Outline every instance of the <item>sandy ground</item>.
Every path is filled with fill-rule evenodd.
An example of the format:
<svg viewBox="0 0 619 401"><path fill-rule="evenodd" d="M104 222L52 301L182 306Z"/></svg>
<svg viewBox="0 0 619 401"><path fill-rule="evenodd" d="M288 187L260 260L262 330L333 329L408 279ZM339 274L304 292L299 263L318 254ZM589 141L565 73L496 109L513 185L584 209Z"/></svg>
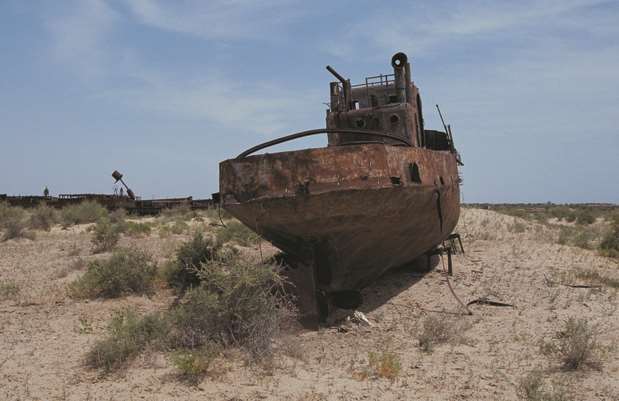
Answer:
<svg viewBox="0 0 619 401"><path fill-rule="evenodd" d="M277 340L275 361L271 366L249 366L236 357L222 362L219 373L194 386L179 381L165 354L146 353L121 372L106 377L83 366L83 355L96 340L103 337L112 312L126 306L142 312L165 308L171 300L168 292L160 291L153 297L131 297L115 300L76 301L66 296L66 285L85 270L71 267L79 257L85 260L100 256L90 255L90 235L83 226L37 233L36 240L14 239L0 244L0 282L14 281L21 291L0 301L0 400L412 400L517 400L516 388L523 375L540 368L546 380L559 383L577 400L619 400L619 359L616 344L619 337L617 289L574 288L558 284L577 269L593 269L608 277L619 277L618 263L589 251L556 244L557 230L485 210L465 209L458 230L463 235L466 254L454 256L454 276L450 279L457 295L465 302L484 296L514 305L516 308L472 305L473 316L463 315L449 291L441 266L425 275L405 269L392 272L363 292L365 303L360 309L373 325L337 324L314 331L285 333ZM540 342L554 337L568 317L587 317L605 350L600 368L571 372L561 371L559 362L540 353ZM429 354L419 348L417 336L425 318L433 314L450 323L459 334ZM402 368L394 381L360 375L368 366L368 353L384 351L397 355ZM121 245L131 244L149 251L163 262L187 236L174 235L164 238L154 235L141 239L121 239Z"/></svg>

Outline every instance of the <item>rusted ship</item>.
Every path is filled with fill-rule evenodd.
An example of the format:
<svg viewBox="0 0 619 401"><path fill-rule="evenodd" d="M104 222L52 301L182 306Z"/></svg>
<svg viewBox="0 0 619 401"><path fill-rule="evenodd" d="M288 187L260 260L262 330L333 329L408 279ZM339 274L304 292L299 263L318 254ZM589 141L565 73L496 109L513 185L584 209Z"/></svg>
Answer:
<svg viewBox="0 0 619 401"><path fill-rule="evenodd" d="M328 65L327 69L338 79L330 84L330 105L327 111L326 128L301 132L276 139L254 147L234 158L220 162L220 186L219 199L223 208L284 252L291 269L290 276L298 290L300 304L308 319L326 316L333 299L343 294L354 294L389 269L404 265L431 251L448 237L458 222L460 206L458 165L461 161L454 146L450 127L444 125L444 131L425 130L420 94L417 86L411 81L411 66L404 52L392 56L393 73L366 78L363 84L353 85ZM328 134L328 147L257 155L252 154L273 145L314 134Z"/></svg>

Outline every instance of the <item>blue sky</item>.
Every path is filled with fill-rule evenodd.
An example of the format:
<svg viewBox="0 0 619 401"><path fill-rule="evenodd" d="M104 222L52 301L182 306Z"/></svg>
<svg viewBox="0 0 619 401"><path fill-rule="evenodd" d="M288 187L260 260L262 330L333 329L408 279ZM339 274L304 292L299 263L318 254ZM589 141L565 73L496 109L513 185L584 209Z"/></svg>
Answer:
<svg viewBox="0 0 619 401"><path fill-rule="evenodd" d="M368 75L388 72L391 54L403 50L412 58L414 82L422 89L427 125L438 129L439 121L431 106L439 102L453 128L455 140L465 162L463 192L465 202L619 202L619 1L568 0L554 1L358 1L236 0L172 1L128 0L34 1L0 0L0 193L19 194L41 193L46 184L54 194L68 192L112 192L112 170L121 170L132 188L145 198L182 195L207 196L218 189L218 163L262 141L295 131L323 127L330 77L324 66L329 64L356 83ZM293 144L297 148L325 145L325 139L307 139Z"/></svg>

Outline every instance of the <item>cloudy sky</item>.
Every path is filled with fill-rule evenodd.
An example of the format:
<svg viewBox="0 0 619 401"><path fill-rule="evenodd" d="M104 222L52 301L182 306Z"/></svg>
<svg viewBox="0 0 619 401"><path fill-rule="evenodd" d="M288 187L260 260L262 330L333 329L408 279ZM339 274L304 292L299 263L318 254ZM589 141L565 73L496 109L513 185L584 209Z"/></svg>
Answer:
<svg viewBox="0 0 619 401"><path fill-rule="evenodd" d="M420 87L425 106L439 103L453 128L456 143L463 157L464 198L465 202L619 202L619 1L570 0L546 1L377 1L229 0L180 1L134 0L24 1L0 0L0 194L38 194L46 184L54 194L66 192L112 192L112 170L121 170L136 193L146 198L184 195L207 196L218 189L218 162L266 139L301 130L323 127L330 77L324 66L331 63L339 72L359 83L367 75L389 72L390 55L403 50L412 58L414 82ZM425 107L427 126L439 128L439 122L431 107ZM325 145L325 139L308 139L295 143L296 148Z"/></svg>

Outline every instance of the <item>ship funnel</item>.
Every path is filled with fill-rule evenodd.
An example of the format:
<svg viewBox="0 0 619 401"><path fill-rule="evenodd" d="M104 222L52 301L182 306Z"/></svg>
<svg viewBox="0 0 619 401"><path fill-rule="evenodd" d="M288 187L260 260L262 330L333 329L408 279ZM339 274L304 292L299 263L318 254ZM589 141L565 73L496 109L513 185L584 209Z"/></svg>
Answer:
<svg viewBox="0 0 619 401"><path fill-rule="evenodd" d="M407 96L408 88L410 84L410 66L408 62L408 59L405 53L399 52L392 56L391 64L394 69L394 75L395 87L399 102L403 103L408 101L409 96Z"/></svg>
<svg viewBox="0 0 619 401"><path fill-rule="evenodd" d="M342 76L330 66L327 64L326 69L338 79L342 84L343 91L344 97L344 111L347 111L351 109L351 96L352 98L351 89L351 84L349 79L346 79ZM336 88L332 86L331 91L331 103L332 105L336 104L337 99L339 95Z"/></svg>

